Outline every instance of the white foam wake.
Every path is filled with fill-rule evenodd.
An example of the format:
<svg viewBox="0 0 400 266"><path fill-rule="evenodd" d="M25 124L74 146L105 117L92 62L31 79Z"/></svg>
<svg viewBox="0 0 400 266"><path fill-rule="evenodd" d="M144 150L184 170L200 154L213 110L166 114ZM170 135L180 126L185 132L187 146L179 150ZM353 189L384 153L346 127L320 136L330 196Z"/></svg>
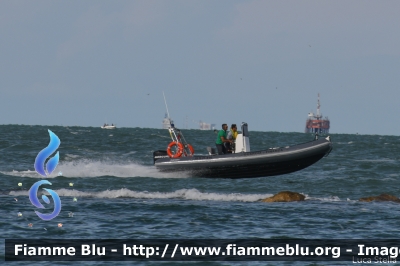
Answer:
<svg viewBox="0 0 400 266"><path fill-rule="evenodd" d="M111 176L127 178L130 177L143 177L166 178L185 178L190 176L189 174L184 172L174 173L164 173L159 171L153 166L142 165L134 162L123 164L110 162L84 160L65 162L60 163L52 174L46 178L54 178L61 172L63 176L67 177L80 178L90 177ZM21 177L42 178L35 170L17 171L14 170L10 172L0 172L6 175L18 176Z"/></svg>
<svg viewBox="0 0 400 266"><path fill-rule="evenodd" d="M83 198L87 197L94 198L107 198L105 199L124 198L149 199L183 199L187 200L210 201L230 201L253 202L272 196L272 194L248 194L232 193L228 194L218 193L212 193L202 192L196 189L182 189L171 192L158 192L138 191L134 191L124 188L116 190L108 190L97 192L89 192L72 189L63 189L55 190L60 197L76 197ZM29 191L11 191L9 194L13 196L27 196Z"/></svg>

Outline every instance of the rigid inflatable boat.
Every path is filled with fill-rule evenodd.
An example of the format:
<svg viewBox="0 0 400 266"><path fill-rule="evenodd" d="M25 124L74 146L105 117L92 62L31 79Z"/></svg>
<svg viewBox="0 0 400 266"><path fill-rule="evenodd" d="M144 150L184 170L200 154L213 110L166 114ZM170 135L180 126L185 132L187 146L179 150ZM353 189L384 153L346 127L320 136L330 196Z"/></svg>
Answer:
<svg viewBox="0 0 400 266"><path fill-rule="evenodd" d="M181 131L172 125L169 129L172 141L166 150L158 150L153 153L154 164L158 170L168 172L183 171L190 172L191 176L202 177L244 178L271 176L286 174L297 171L305 168L315 163L325 156L329 154L332 149L332 144L329 136L321 138L316 135L313 141L305 143L284 147L270 148L266 150L254 151L250 151L250 146L248 128L247 123L242 123L242 133L236 137L234 153L221 155L215 154L215 149L208 147L209 155L194 155L194 150L192 146L185 141Z"/></svg>

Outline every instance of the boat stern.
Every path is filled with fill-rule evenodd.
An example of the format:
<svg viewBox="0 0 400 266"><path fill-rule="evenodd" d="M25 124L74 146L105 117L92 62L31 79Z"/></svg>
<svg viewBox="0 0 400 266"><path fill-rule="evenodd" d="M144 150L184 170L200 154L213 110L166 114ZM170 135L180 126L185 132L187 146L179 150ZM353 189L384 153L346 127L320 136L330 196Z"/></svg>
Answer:
<svg viewBox="0 0 400 266"><path fill-rule="evenodd" d="M155 164L155 162L159 159L165 158L169 158L168 153L167 155L167 151L163 150L156 150L158 151L154 151L153 154L153 164Z"/></svg>

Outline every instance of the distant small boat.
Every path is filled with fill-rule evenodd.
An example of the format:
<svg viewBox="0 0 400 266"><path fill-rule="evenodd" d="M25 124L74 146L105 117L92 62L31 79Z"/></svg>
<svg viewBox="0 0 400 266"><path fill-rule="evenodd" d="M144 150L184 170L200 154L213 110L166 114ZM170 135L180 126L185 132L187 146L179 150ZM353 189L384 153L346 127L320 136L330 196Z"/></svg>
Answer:
<svg viewBox="0 0 400 266"><path fill-rule="evenodd" d="M170 118L169 117L167 114L168 113L166 113L162 123L162 129L168 129L172 123L173 125L174 123L174 121Z"/></svg>
<svg viewBox="0 0 400 266"><path fill-rule="evenodd" d="M104 124L104 125L100 127L103 129L116 129L116 125L111 124L113 125Z"/></svg>

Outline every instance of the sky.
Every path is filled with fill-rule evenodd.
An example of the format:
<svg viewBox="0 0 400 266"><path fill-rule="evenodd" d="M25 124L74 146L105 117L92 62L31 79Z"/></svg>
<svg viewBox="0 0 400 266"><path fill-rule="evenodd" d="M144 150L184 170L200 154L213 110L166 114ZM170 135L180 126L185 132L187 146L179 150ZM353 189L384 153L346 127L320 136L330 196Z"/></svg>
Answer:
<svg viewBox="0 0 400 266"><path fill-rule="evenodd" d="M162 92L165 93L170 115L178 128L198 128L199 120L216 125L247 122L251 131L303 132L308 112L316 112L318 92L320 96L322 114L331 120L331 133L400 135L400 15L400 1L340 0L262 0L231 0L105 1L99 0L37 1L0 1L0 124L54 125L73 126L100 126L107 122L122 127L160 128L166 111Z"/></svg>

